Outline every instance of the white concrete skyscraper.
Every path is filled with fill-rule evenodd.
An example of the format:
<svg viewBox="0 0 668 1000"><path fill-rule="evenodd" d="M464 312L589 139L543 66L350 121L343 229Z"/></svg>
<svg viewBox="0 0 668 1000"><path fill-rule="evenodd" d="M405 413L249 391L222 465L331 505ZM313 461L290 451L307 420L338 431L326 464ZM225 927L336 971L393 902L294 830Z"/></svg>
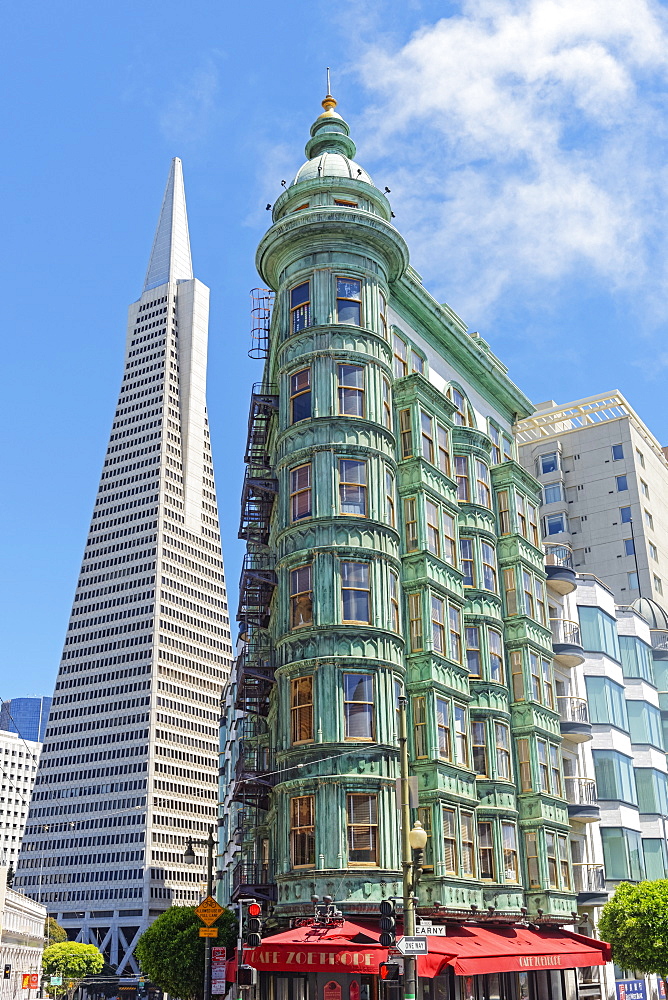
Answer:
<svg viewBox="0 0 668 1000"><path fill-rule="evenodd" d="M78 940L98 944L114 968L127 975L138 969L131 952L142 929L173 902L189 904L198 899L206 868L205 850L197 845L217 822L218 730L220 694L230 666L232 649L205 396L209 299L209 289L193 277L181 161L173 159L142 295L129 309L124 375L73 605L19 863L15 887L41 902ZM188 838L194 838L198 865L182 863Z"/></svg>

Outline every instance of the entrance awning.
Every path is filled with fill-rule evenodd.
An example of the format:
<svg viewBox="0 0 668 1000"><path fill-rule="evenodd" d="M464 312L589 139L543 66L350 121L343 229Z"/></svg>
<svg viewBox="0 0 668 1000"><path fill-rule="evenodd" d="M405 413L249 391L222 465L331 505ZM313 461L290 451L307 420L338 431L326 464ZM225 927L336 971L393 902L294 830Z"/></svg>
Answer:
<svg viewBox="0 0 668 1000"><path fill-rule="evenodd" d="M293 971L298 972L321 971L357 972L369 974L378 974L380 964L387 960L387 949L379 945L379 931L371 926L345 921L342 925L329 927L318 925L298 928L265 938L259 947L252 949L244 949L244 962L261 971Z"/></svg>
<svg viewBox="0 0 668 1000"><path fill-rule="evenodd" d="M610 959L610 946L604 942L557 928L534 929L519 925L499 925L492 927L472 924L448 925L447 936L428 936L429 955L418 957L418 975L430 978L443 973L450 965L456 974L468 976L495 972L574 968L606 964Z"/></svg>

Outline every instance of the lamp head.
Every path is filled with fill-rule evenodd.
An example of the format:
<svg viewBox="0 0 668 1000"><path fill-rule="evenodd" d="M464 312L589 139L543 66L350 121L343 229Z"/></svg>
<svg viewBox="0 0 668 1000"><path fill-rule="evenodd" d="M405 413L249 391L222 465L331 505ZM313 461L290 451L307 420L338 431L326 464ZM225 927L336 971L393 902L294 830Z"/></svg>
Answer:
<svg viewBox="0 0 668 1000"><path fill-rule="evenodd" d="M410 847L414 850L423 850L426 846L428 838L427 834L419 820L416 820L413 827L409 833L409 839Z"/></svg>
<svg viewBox="0 0 668 1000"><path fill-rule="evenodd" d="M191 838L189 838L186 849L184 853L183 858L184 863L192 865L196 863L196 856L193 847Z"/></svg>

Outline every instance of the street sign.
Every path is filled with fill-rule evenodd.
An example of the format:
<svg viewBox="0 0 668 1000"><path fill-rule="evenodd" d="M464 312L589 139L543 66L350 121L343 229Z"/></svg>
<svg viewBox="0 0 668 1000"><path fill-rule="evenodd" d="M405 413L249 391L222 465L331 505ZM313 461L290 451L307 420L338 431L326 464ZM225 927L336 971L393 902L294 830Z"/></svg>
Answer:
<svg viewBox="0 0 668 1000"><path fill-rule="evenodd" d="M447 936L447 929L446 925L433 925L424 921L418 926L417 930L429 936Z"/></svg>
<svg viewBox="0 0 668 1000"><path fill-rule="evenodd" d="M210 926L217 920L224 911L223 909L212 896L207 896L194 911L202 922Z"/></svg>
<svg viewBox="0 0 668 1000"><path fill-rule="evenodd" d="M199 936L207 938L217 938L218 934L218 928L210 927L203 927L199 929Z"/></svg>
<svg viewBox="0 0 668 1000"><path fill-rule="evenodd" d="M50 977L50 985L55 986L62 986L62 976L55 975Z"/></svg>
<svg viewBox="0 0 668 1000"><path fill-rule="evenodd" d="M427 936L405 936L397 939L396 946L402 955L422 955L428 953L428 949Z"/></svg>

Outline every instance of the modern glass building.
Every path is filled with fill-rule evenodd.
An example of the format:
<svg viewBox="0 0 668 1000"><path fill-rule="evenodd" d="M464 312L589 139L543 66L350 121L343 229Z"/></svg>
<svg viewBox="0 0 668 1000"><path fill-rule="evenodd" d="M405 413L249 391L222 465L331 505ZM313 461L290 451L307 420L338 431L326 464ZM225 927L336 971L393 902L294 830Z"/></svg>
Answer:
<svg viewBox="0 0 668 1000"><path fill-rule="evenodd" d="M52 698L47 696L39 698L16 698L3 702L0 708L0 730L17 733L25 739L35 742L43 742L45 732L52 700Z"/></svg>

